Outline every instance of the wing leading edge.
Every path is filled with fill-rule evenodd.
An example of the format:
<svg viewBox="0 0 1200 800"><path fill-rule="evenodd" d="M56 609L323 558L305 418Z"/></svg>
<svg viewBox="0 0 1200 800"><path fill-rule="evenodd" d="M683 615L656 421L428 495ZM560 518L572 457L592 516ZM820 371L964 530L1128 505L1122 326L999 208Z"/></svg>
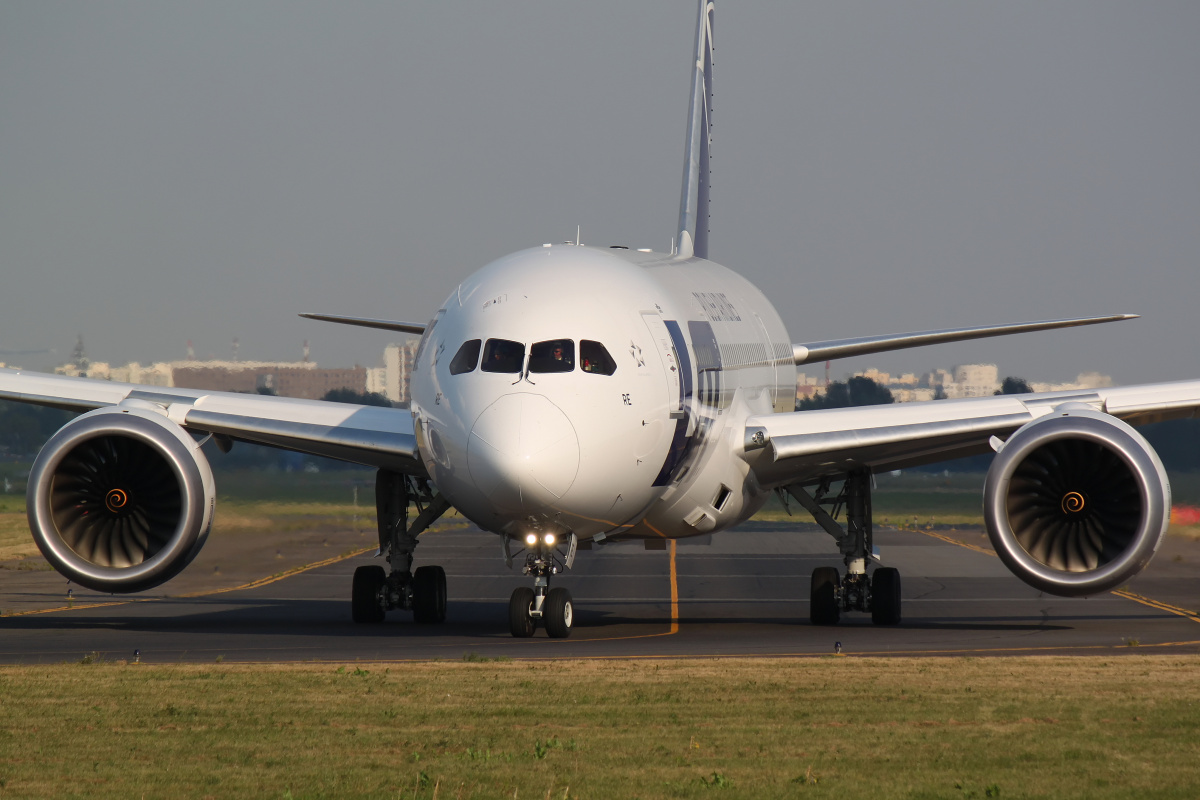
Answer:
<svg viewBox="0 0 1200 800"><path fill-rule="evenodd" d="M804 344L792 344L795 365L931 345L1053 329L1080 326L1135 319L1139 315L1122 314L1104 316L1028 322L990 326L949 329L821 341Z"/></svg>
<svg viewBox="0 0 1200 800"><path fill-rule="evenodd" d="M402 322L371 318L363 318L335 315L311 313L300 313L299 316L310 319L393 331L419 335L423 334L427 326L425 324Z"/></svg>
<svg viewBox="0 0 1200 800"><path fill-rule="evenodd" d="M869 467L874 471L897 469L988 452L991 436L1005 437L1028 422L1051 413L1064 404L1081 403L1134 425L1195 416L1200 408L1200 380L1076 391L1025 394L836 409L803 411L751 417L746 423L743 454L762 483L773 486L844 472L853 468Z"/></svg>
<svg viewBox="0 0 1200 800"><path fill-rule="evenodd" d="M258 395L135 385L6 369L0 369L0 398L80 412L123 404L154 408L190 432L218 434L225 437L412 474L425 474L417 451L412 417L407 410Z"/></svg>

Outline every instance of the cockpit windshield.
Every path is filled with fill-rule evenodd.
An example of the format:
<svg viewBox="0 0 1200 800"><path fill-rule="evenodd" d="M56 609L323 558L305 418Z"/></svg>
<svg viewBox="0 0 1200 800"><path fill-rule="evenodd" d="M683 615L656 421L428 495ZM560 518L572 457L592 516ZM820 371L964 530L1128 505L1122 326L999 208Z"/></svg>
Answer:
<svg viewBox="0 0 1200 800"><path fill-rule="evenodd" d="M521 372L524 358L524 344L510 340L496 339L489 339L485 345L483 359L480 369L485 372L516 374Z"/></svg>
<svg viewBox="0 0 1200 800"><path fill-rule="evenodd" d="M529 372L534 373L545 373L570 372L574 370L575 360L574 342L569 339L559 339L540 342L533 344L530 349Z"/></svg>
<svg viewBox="0 0 1200 800"><path fill-rule="evenodd" d="M474 339L466 342L461 346L449 365L449 371L452 376L473 371L478 363L482 340Z"/></svg>
<svg viewBox="0 0 1200 800"><path fill-rule="evenodd" d="M587 340L580 340L580 358L582 370L588 373L606 375L612 375L616 370L616 363L603 345L598 342Z"/></svg>
<svg viewBox="0 0 1200 800"><path fill-rule="evenodd" d="M503 339L489 339L482 345L483 357L479 362L481 340L475 339L463 343L451 361L449 370L452 375L473 372L477 365L482 372L519 374L525 366L525 344ZM555 339L533 343L529 349L528 373L538 374L574 372L576 365L576 348L572 339ZM581 340L579 344L579 363L583 372L602 375L612 375L617 370L615 361L603 345L597 341Z"/></svg>

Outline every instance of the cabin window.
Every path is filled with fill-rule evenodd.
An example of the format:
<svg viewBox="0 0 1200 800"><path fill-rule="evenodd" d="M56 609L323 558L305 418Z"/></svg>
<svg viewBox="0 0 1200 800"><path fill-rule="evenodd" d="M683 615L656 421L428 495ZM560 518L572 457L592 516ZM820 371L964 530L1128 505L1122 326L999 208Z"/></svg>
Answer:
<svg viewBox="0 0 1200 800"><path fill-rule="evenodd" d="M616 363L602 344L598 342L586 340L580 340L580 361L582 370L589 373L607 375L613 375L616 369Z"/></svg>
<svg viewBox="0 0 1200 800"><path fill-rule="evenodd" d="M574 342L569 339L559 339L540 342L533 344L530 349L529 373L545 373L570 372L574 370L575 360Z"/></svg>
<svg viewBox="0 0 1200 800"><path fill-rule="evenodd" d="M479 358L481 347L481 340L475 339L466 342L462 345L450 363L449 372L453 375L472 372L476 368Z"/></svg>
<svg viewBox="0 0 1200 800"><path fill-rule="evenodd" d="M484 349L484 356L480 369L485 372L502 373L520 373L523 365L524 351L524 344L512 341L500 339L489 339Z"/></svg>

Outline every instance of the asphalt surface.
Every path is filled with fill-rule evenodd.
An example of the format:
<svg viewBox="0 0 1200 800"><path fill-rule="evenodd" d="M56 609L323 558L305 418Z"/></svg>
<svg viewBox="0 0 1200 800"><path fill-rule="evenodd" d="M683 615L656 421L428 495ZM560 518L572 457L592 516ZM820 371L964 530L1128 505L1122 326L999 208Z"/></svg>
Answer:
<svg viewBox="0 0 1200 800"><path fill-rule="evenodd" d="M875 538L884 564L900 568L903 584L903 622L897 627L875 627L866 614L847 613L838 627L815 627L808 623L809 577L814 567L841 564L831 539L819 532L797 532L785 523L748 523L735 530L653 552L639 543L614 544L579 553L574 570L555 580L572 592L577 621L570 639L550 640L541 629L532 639L514 640L507 630L507 601L512 589L530 581L505 567L498 538L474 529L445 531L422 537L416 564L441 564L447 571L449 594L447 622L437 626L414 625L408 612L392 612L381 625L356 625L350 618L349 594L353 569L371 561L370 555L325 558L323 564L248 586L199 588L192 597L172 596L172 582L149 594L113 597L75 588L68 604L66 581L52 572L5 569L0 579L0 663L58 663L97 653L109 660L140 658L143 663L228 661L275 662L434 659L460 659L467 655L518 658L590 658L714 656L810 656L831 654L839 641L845 655L953 655L1114 654L1144 652L1200 652L1200 543L1169 539L1155 562L1125 590L1083 600L1042 595L1008 573L977 531L880 531Z"/></svg>

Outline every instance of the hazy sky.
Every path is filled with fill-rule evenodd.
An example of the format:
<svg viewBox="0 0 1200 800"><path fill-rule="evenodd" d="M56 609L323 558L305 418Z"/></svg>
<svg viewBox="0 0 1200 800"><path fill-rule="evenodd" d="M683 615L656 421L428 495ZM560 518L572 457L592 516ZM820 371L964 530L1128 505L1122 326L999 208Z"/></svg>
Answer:
<svg viewBox="0 0 1200 800"><path fill-rule="evenodd" d="M490 260L526 246L573 238L578 223L588 244L667 248L677 216L695 8L693 1L354 3L255 2L0 2L0 350L56 348L55 356L0 356L40 369L66 360L80 332L94 361L181 359L190 338L199 356L227 357L235 335L245 359L299 359L304 338L321 365L376 364L390 335L298 319L300 310L425 321L460 280ZM834 363L835 375L868 366L907 371L985 360L1031 380L1067 379L1082 371L1108 371L1120 384L1200 375L1200 4L1192 2L774 3L717 1L711 257L747 275L775 301L794 341L1115 312L1143 314L1143 319L1102 327L937 347Z"/></svg>

